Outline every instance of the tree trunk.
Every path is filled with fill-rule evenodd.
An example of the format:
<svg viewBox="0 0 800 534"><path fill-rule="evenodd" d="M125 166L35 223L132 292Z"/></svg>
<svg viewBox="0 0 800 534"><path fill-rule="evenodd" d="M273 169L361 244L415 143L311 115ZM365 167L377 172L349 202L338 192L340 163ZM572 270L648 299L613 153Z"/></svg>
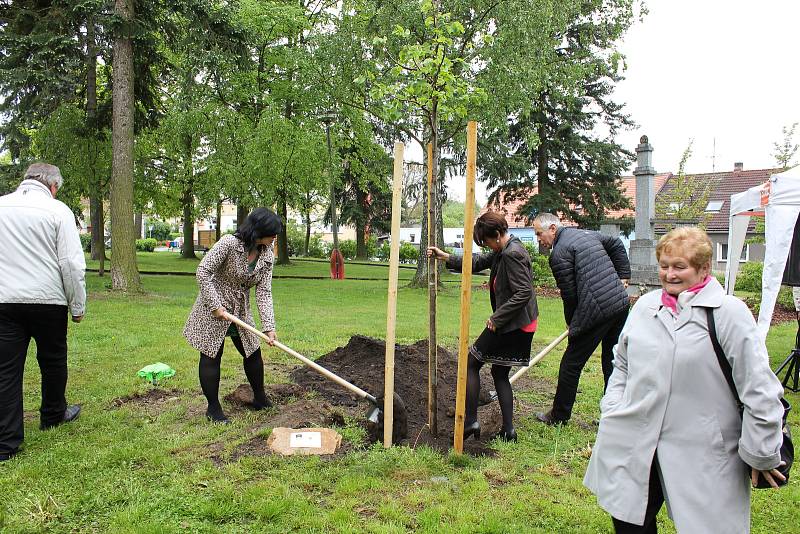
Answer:
<svg viewBox="0 0 800 534"><path fill-rule="evenodd" d="M309 248L310 244L311 228L311 194L307 192L306 201L306 205L304 213L304 217L306 225L306 231L303 254L304 256L308 256Z"/></svg>
<svg viewBox="0 0 800 534"><path fill-rule="evenodd" d="M359 222L356 222L356 260L367 260L366 234L366 230L365 225Z"/></svg>
<svg viewBox="0 0 800 534"><path fill-rule="evenodd" d="M330 185L330 215L333 243L333 249L336 250L339 248L338 244L338 230L335 193L335 184L334 175L332 167L331 152L332 151L330 133L330 125L326 123L326 132L328 156L328 170Z"/></svg>
<svg viewBox="0 0 800 534"><path fill-rule="evenodd" d="M431 256L428 267L429 321L429 413L428 421L432 436L438 436L438 345L436 319L438 279L437 274L437 260ZM428 229L428 243L433 242L434 245L442 245L437 242L437 230L438 180L438 149L438 124L435 99L434 101L431 122L431 134L432 156L430 160L432 179L429 184L430 196L428 210L430 222Z"/></svg>
<svg viewBox="0 0 800 534"><path fill-rule="evenodd" d="M89 181L90 222L91 228L91 260L99 260L99 276L104 276L105 260L104 229L102 181L97 172L97 161L98 157L96 111L97 106L96 79L97 49L96 49L94 21L90 16L87 20L86 47L87 58L86 67L87 71L86 76L86 122L89 133L88 158L90 174Z"/></svg>
<svg viewBox="0 0 800 534"><path fill-rule="evenodd" d="M417 262L417 269L413 278L407 287L417 288L428 287L428 270L429 262L426 256L426 252L428 244L428 197L426 188L426 193L421 195L421 211L422 215L421 220L420 243L419 247L420 253ZM443 246L442 202L436 177L434 180L434 195L436 198L435 220L436 236L432 243L440 248ZM440 157L440 149L437 144L433 151L434 164L438 173L438 164ZM445 271L445 265L441 262L437 262L436 268L439 275L439 285L441 285L441 276ZM427 148L423 146L423 155L427 161Z"/></svg>
<svg viewBox="0 0 800 534"><path fill-rule="evenodd" d="M195 259L194 238L195 215L194 176L192 145L192 139L191 135L187 134L183 136L184 151L183 155L184 177L184 187L181 200L183 211L183 222L184 244L182 253L182 257L188 259Z"/></svg>
<svg viewBox="0 0 800 534"><path fill-rule="evenodd" d="M550 193L550 185L548 175L548 156L547 133L544 121L537 127L537 132L539 139L539 144L536 150L537 178L538 195L547 203L541 207L545 210L552 211L548 197ZM539 253L549 255L551 248L545 245L539 244ZM544 99L540 98L541 105L544 106ZM542 112L544 111L544 107L542 107Z"/></svg>
<svg viewBox="0 0 800 534"><path fill-rule="evenodd" d="M112 229L112 251L111 266L112 288L119 291L140 292L142 288L137 266L135 243L135 231L133 223L134 187L133 162L134 144L134 91L133 44L130 35L117 35L114 44L113 71L113 102L112 171L110 196ZM133 0L115 0L115 15L127 23L122 28L127 28L134 19ZM130 30L120 30L126 33Z"/></svg>
<svg viewBox="0 0 800 534"><path fill-rule="evenodd" d="M421 226L419 247L420 253L417 262L417 268L415 274L408 287L419 288L427 287L428 279L427 273L429 263L426 254L428 243L428 203L427 184L421 198L422 205L420 221ZM428 160L427 147L423 144L422 151L426 169L431 164Z"/></svg>
<svg viewBox="0 0 800 534"><path fill-rule="evenodd" d="M240 201L237 204L237 229L241 227L245 221L249 213L249 208Z"/></svg>
<svg viewBox="0 0 800 534"><path fill-rule="evenodd" d="M366 243L367 237L367 223L365 219L367 217L357 217L355 222L356 230L356 259L363 260L368 260ZM355 200L357 204L361 209L362 213L366 213L365 207L367 200L367 196L356 183L355 188Z"/></svg>
<svg viewBox="0 0 800 534"><path fill-rule="evenodd" d="M278 255L277 264L286 265L290 264L288 242L287 224L283 224L278 241ZM284 222L288 221L287 217L288 213L286 198L286 191L281 191L279 202L279 215Z"/></svg>
<svg viewBox="0 0 800 534"><path fill-rule="evenodd" d="M544 124L540 124L538 128L539 144L536 151L537 173L537 180L538 192L546 201L549 194L548 167L548 155L546 135L546 128ZM545 209L551 209L548 204Z"/></svg>
<svg viewBox="0 0 800 534"><path fill-rule="evenodd" d="M306 221L306 232L304 244L304 248L303 252L304 256L309 256L309 251L311 232L311 226L310 211L307 211L305 219Z"/></svg>
<svg viewBox="0 0 800 534"><path fill-rule="evenodd" d="M182 194L183 216L183 231L184 243L182 251L182 258L195 259L194 236L194 198L191 183L187 183Z"/></svg>
<svg viewBox="0 0 800 534"><path fill-rule="evenodd" d="M99 273L102 277L104 272L106 256L105 254L104 231L104 219L102 199L102 195L95 193L93 190L90 194L90 223L92 227L91 259L100 261ZM91 178L93 184L96 184L91 188L94 190L99 181L94 174L93 170L93 175Z"/></svg>
<svg viewBox="0 0 800 534"><path fill-rule="evenodd" d="M217 242L221 239L222 229L221 231L222 208L223 200L220 199L217 203L216 208L216 223L215 242Z"/></svg>

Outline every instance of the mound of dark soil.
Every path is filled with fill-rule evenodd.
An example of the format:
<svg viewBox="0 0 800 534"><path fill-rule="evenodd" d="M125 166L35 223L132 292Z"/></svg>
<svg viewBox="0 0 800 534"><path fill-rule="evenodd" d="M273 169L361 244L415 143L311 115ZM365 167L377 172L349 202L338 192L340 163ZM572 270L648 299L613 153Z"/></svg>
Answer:
<svg viewBox="0 0 800 534"><path fill-rule="evenodd" d="M424 444L445 451L452 447L457 373L457 355L438 346L438 436L433 436L428 427L428 355L428 343L423 340L410 345L396 345L395 358L395 391L405 403L408 414L408 437L399 443L413 447ZM352 337L346 346L340 347L316 360L319 364L376 397L384 392L385 341L357 335ZM359 399L357 395L306 367L301 367L291 373L292 379L298 384L313 390L333 404L347 406L362 406L366 414L370 403ZM464 443L464 450L473 454L487 454L487 441L500 430L501 420L497 403L488 403L488 390L493 384L486 365L482 371L481 386L481 404L487 404L478 411L482 429L481 441L476 442L471 438Z"/></svg>

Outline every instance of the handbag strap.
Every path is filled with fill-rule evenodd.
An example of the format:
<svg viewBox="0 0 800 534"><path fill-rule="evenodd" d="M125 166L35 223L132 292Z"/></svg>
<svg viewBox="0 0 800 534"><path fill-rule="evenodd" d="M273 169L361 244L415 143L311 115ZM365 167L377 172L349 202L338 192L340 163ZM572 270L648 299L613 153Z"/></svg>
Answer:
<svg viewBox="0 0 800 534"><path fill-rule="evenodd" d="M738 395L732 375L732 369L719 342L717 335L713 311L712 307L705 307L706 312L709 334L715 351L720 368L733 395L740 413L742 412L743 406Z"/></svg>

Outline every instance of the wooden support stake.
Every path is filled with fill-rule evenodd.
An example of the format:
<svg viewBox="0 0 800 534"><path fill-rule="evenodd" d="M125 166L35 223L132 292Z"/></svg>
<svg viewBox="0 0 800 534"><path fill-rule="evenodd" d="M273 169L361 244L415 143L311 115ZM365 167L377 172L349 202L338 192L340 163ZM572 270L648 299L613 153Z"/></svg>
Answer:
<svg viewBox="0 0 800 534"><path fill-rule="evenodd" d="M391 229L390 260L387 308L387 326L385 358L384 422L384 447L388 448L392 446L393 420L394 374L396 309L399 263L401 205L403 174L403 166L404 144L397 141L394 145L394 162L393 185Z"/></svg>
<svg viewBox="0 0 800 534"><path fill-rule="evenodd" d="M429 338L428 361L429 365L428 374L428 423L432 436L438 436L437 408L438 402L437 352L436 325L436 307L437 287L436 275L437 267L435 258L431 257L428 261L429 316ZM428 161L428 212L427 217L428 227L427 246L436 246L435 218L435 178L433 174L433 144L429 143L427 147Z"/></svg>
<svg viewBox="0 0 800 534"><path fill-rule="evenodd" d="M463 433L464 427L468 353L470 317L472 271L472 254L475 192L477 138L477 123L469 120L467 128L467 157L463 254L461 292L461 309L457 377L454 438L454 449L457 454L463 453Z"/></svg>

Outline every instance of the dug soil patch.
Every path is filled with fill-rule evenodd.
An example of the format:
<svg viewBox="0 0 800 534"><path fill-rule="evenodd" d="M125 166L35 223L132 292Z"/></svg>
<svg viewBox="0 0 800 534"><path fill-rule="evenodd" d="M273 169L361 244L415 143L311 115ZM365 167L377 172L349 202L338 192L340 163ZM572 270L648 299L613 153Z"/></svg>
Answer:
<svg viewBox="0 0 800 534"><path fill-rule="evenodd" d="M166 409L179 401L182 394L181 390L173 389L163 389L154 387L144 392L139 392L114 399L111 403L113 407L118 408L125 406L132 406L150 415L155 415L162 412Z"/></svg>
<svg viewBox="0 0 800 534"><path fill-rule="evenodd" d="M457 374L457 355L438 346L438 436L433 436L429 430L427 409L428 403L428 343L424 340L410 345L396 345L395 358L395 392L404 400L408 413L408 437L399 443L413 447L427 445L438 450L447 451L453 445L454 414ZM346 346L340 347L316 360L322 366L375 396L382 395L384 388L385 341L357 335L352 337ZM489 365L482 368L479 418L482 428L481 439L477 441L470 437L464 444L464 450L472 454L490 454L489 442L500 429L502 421L497 402L489 402L489 389L493 389L493 382L489 372ZM300 367L291 373L291 378L298 384L314 391L333 405L362 408L365 414L370 404L354 394L306 367ZM517 401L515 419L531 410Z"/></svg>

